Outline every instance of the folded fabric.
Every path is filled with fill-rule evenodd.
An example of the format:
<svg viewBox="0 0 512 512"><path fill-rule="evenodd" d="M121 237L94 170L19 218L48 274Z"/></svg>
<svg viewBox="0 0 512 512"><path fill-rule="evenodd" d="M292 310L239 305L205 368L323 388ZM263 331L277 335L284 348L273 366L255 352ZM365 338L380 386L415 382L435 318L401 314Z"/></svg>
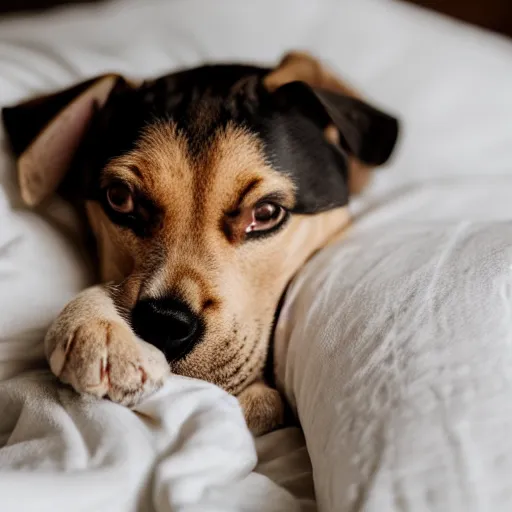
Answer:
<svg viewBox="0 0 512 512"><path fill-rule="evenodd" d="M168 512L183 511L227 511L232 510L265 511L300 510L300 501L264 475L252 472L257 462L256 450L236 399L214 386L201 381L175 376L170 377L165 386L133 411L108 401L81 397L68 388L58 384L52 375L43 371L30 373L5 381L0 387L0 479L1 510L6 512L81 511L109 512L146 511Z"/></svg>

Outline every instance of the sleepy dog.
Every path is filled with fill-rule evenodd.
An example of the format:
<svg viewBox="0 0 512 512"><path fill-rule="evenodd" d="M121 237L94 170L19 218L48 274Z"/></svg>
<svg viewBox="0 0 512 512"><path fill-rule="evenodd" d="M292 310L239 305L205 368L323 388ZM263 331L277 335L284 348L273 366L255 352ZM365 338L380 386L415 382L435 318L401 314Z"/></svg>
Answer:
<svg viewBox="0 0 512 512"><path fill-rule="evenodd" d="M3 120L16 157L22 198L28 206L36 206L57 191L83 213L94 237L100 285L86 290L67 305L48 332L44 345L52 372L76 390L131 406L159 387L169 371L213 382L238 397L251 432L261 434L281 425L284 406L278 393L264 382L263 375L276 309L288 282L309 257L339 234L349 223L348 200L365 186L372 168L387 161L396 143L398 120L368 105L312 56L297 52L288 54L275 69L240 65L211 65L178 72L137 84L115 74L99 76L66 90L3 110Z"/></svg>

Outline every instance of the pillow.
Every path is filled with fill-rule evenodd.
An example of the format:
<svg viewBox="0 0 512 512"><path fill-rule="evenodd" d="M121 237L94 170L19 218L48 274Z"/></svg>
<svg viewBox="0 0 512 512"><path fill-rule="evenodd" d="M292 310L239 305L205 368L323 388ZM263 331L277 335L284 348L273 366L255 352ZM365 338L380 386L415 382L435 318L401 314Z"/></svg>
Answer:
<svg viewBox="0 0 512 512"><path fill-rule="evenodd" d="M432 223L390 224L367 232L349 234L346 239L318 254L295 280L288 293L276 330L277 381L300 418L312 464L319 510L380 512L393 511L512 511L512 439L509 434L512 428L512 223Z"/></svg>

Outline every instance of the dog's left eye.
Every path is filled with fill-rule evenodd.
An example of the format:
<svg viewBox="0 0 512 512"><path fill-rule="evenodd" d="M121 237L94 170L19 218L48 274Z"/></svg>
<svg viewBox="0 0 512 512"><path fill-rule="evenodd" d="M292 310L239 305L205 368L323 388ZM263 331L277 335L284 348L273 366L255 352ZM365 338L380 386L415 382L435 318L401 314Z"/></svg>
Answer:
<svg viewBox="0 0 512 512"><path fill-rule="evenodd" d="M266 202L256 205L253 209L251 223L246 228L246 233L267 231L279 225L284 219L286 215L286 210L280 206L270 202Z"/></svg>
<svg viewBox="0 0 512 512"><path fill-rule="evenodd" d="M134 209L133 193L131 189L128 185L121 183L116 183L109 186L106 191L106 196L110 207L114 210L120 213L131 213Z"/></svg>

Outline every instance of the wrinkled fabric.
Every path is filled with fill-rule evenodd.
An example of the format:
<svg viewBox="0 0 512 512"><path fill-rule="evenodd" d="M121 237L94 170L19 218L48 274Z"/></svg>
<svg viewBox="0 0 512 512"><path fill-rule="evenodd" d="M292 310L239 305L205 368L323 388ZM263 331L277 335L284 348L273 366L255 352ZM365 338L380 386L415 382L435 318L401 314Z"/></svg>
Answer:
<svg viewBox="0 0 512 512"><path fill-rule="evenodd" d="M0 388L0 493L2 497L2 511L56 511L60 510L89 511L197 511L249 510L260 511L300 510L300 504L292 495L263 475L252 471L257 461L255 446L236 400L218 388L203 382L176 376L169 378L165 386L133 411L108 401L78 396L68 388L57 384L55 378L46 371L26 373L5 382Z"/></svg>
<svg viewBox="0 0 512 512"><path fill-rule="evenodd" d="M253 3L236 0L120 0L0 20L0 104L6 105L110 70L145 78L209 60L271 63L292 47L316 53L376 104L402 119L402 136L395 155L367 193L352 204L356 223L342 246L322 254L299 276L290 294L278 329L279 380L302 420L314 476L301 432L290 428L259 438L255 453L235 402L212 386L176 376L136 414L106 401L88 403L60 385L46 371L41 344L46 329L67 301L92 281L72 211L57 200L33 213L20 207L13 162L5 149L5 136L0 128L0 381L0 510L35 510L315 510L314 489L322 510L493 511L510 510L504 475L509 475L509 448L504 430L508 424L508 351L503 337L510 319L505 310L510 206L512 86L510 41L397 2L381 0L261 0ZM458 259L470 270L462 279ZM450 271L460 286L449 285Z"/></svg>
<svg viewBox="0 0 512 512"><path fill-rule="evenodd" d="M485 224L456 223L443 225L426 223L390 225L385 236L378 230L352 236L316 257L290 289L277 334L277 354L286 364L279 370L280 383L300 416L313 466L319 508L323 510L384 512L397 510L432 511L507 511L512 509L512 442L508 434L512 427L512 222Z"/></svg>

